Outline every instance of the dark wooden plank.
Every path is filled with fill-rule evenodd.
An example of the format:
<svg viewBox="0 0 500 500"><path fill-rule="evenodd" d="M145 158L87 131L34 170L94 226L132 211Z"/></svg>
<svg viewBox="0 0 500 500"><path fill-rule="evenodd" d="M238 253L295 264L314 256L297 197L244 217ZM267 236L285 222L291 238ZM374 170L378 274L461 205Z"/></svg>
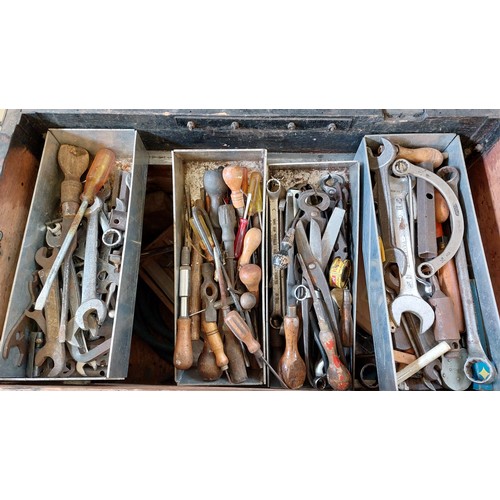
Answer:
<svg viewBox="0 0 500 500"><path fill-rule="evenodd" d="M39 162L31 152L25 147L15 147L10 149L5 162L3 174L0 178L0 229L2 237L0 241L0 333L3 328L18 258L20 250L37 175Z"/></svg>

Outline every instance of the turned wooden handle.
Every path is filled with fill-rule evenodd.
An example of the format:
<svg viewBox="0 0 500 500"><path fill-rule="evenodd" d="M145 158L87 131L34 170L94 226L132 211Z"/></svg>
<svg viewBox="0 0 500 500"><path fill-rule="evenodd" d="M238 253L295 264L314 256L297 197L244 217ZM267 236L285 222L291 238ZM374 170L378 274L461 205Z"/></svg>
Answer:
<svg viewBox="0 0 500 500"><path fill-rule="evenodd" d="M176 340L173 358L174 360L174 365L177 369L184 370L188 370L193 365L193 353L191 333L191 319L188 317L182 317L177 319L177 325Z"/></svg>
<svg viewBox="0 0 500 500"><path fill-rule="evenodd" d="M90 160L88 151L83 148L66 144L60 146L58 153L58 160L59 166L64 174L65 179L61 184L61 202L63 210L63 216L74 216L78 210L80 203L80 198L83 188L80 178L88 168Z"/></svg>
<svg viewBox="0 0 500 500"><path fill-rule="evenodd" d="M285 350L278 364L279 373L286 385L291 389L298 389L303 386L306 376L306 367L304 362L299 353L298 346L299 321L298 317L284 316Z"/></svg>
<svg viewBox="0 0 500 500"><path fill-rule="evenodd" d="M435 148L425 147L413 149L407 148L398 145L398 153L397 158L406 159L412 163L417 164L426 162L432 163L433 168L439 167L448 156L445 152L445 155Z"/></svg>
<svg viewBox="0 0 500 500"><path fill-rule="evenodd" d="M240 210L244 209L244 205L245 205L242 188L242 185L244 177L244 172L247 168L236 166L230 166L223 169L222 174L224 181L231 191L231 198L233 205L235 209Z"/></svg>
<svg viewBox="0 0 500 500"><path fill-rule="evenodd" d="M259 298L259 285L261 280L262 274L262 270L258 265L252 264L246 264L240 268L239 275L240 280L245 286L249 292L255 296L256 302Z"/></svg>
<svg viewBox="0 0 500 500"><path fill-rule="evenodd" d="M332 333L330 331L321 328L320 331L319 338L328 358L329 364L327 372L327 379L330 386L335 390L346 390L350 388L351 384L351 375L340 359L337 352L336 343Z"/></svg>
<svg viewBox="0 0 500 500"><path fill-rule="evenodd" d="M248 326L242 317L236 311L232 311L228 313L224 319L225 324L226 324L233 334L247 346L248 350L251 354L257 353L259 358L262 354L260 351L261 347L258 341L254 339Z"/></svg>
<svg viewBox="0 0 500 500"><path fill-rule="evenodd" d="M217 366L224 370L228 369L229 360L224 352L224 348L222 338L218 329L217 323L213 322L207 322L202 318L202 327L206 340L208 341L209 345L215 356Z"/></svg>
<svg viewBox="0 0 500 500"><path fill-rule="evenodd" d="M262 231L257 228L252 228L247 231L243 243L243 249L238 262L239 268L249 263L252 255L257 249L261 243L262 239Z"/></svg>

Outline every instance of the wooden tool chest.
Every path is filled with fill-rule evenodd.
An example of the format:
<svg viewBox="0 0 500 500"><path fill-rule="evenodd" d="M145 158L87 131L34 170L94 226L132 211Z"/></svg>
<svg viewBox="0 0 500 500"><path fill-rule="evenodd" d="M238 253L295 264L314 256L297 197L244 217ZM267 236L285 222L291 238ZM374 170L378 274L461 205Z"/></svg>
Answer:
<svg viewBox="0 0 500 500"><path fill-rule="evenodd" d="M317 161L325 160L352 162L365 136L391 136L397 134L457 134L463 151L475 210L497 306L500 302L500 264L498 259L500 214L498 198L498 167L500 160L500 110L9 110L1 117L0 143L0 328L4 323L23 236L47 132L52 129L81 129L136 130L145 150L144 163L148 164L142 233L142 254L136 295L142 299L137 302L127 378L123 381L91 384L96 387L155 388L173 389L177 387L168 346L173 344L175 294L174 289L175 270L173 253L174 229L179 217L178 207L174 204L171 154L172 150L211 150L266 149L268 165L297 161L301 156L313 155ZM161 311L154 319L145 306L148 300L161 302ZM20 381L2 382L1 388L21 385ZM366 212L361 200L360 211L363 226ZM382 385L381 389L396 389L390 382Z"/></svg>

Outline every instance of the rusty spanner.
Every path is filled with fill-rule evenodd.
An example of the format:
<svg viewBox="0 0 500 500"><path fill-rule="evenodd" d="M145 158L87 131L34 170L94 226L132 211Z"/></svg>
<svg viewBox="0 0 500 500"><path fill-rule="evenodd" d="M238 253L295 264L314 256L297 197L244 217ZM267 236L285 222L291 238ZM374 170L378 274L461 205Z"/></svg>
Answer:
<svg viewBox="0 0 500 500"><path fill-rule="evenodd" d="M40 367L49 359L53 361L53 366L47 374L47 377L56 377L61 374L65 366L65 360L66 356L65 349L65 339L61 342L59 335L60 307L59 282L57 275L49 291L49 294L45 306L46 331L45 344L35 356L35 366ZM42 247L35 253L35 261L43 268L38 272L43 285L58 253L58 249L54 249L52 254L49 258L47 255L48 248Z"/></svg>

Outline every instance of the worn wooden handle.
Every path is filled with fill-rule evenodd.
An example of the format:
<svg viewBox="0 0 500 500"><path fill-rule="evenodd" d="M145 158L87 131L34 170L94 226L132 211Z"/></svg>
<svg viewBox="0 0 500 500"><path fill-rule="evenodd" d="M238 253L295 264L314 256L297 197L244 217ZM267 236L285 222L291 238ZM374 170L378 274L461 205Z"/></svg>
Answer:
<svg viewBox="0 0 500 500"><path fill-rule="evenodd" d="M439 167L443 162L447 155L442 153L438 150L434 148L425 147L413 149L398 146L399 151L397 157L405 159L415 164L422 163L432 163L433 168Z"/></svg>
<svg viewBox="0 0 500 500"><path fill-rule="evenodd" d="M188 370L193 365L193 353L191 333L191 318L187 317L182 317L177 319L177 327L176 340L173 358L174 360L174 365L177 369L184 370Z"/></svg>
<svg viewBox="0 0 500 500"><path fill-rule="evenodd" d="M222 338L218 329L217 323L213 322L207 322L202 318L202 327L205 337L209 344L209 345L215 356L217 366L224 370L228 370L229 360L224 352L224 348Z"/></svg>
<svg viewBox="0 0 500 500"><path fill-rule="evenodd" d="M240 268L239 272L239 276L240 280L246 287L248 291L254 295L257 302L259 298L259 285L261 280L262 274L262 270L258 265L254 264L246 264Z"/></svg>
<svg viewBox="0 0 500 500"><path fill-rule="evenodd" d="M239 268L249 263L253 252L257 250L261 243L262 239L262 231L257 228L252 228L247 231L243 243L243 249L238 262Z"/></svg>
<svg viewBox="0 0 500 500"><path fill-rule="evenodd" d="M285 316L284 320L285 346L285 350L278 364L279 373L286 385L291 389L298 389L303 386L306 376L306 367L304 362L299 353L298 346L299 321L298 317Z"/></svg>
<svg viewBox="0 0 500 500"><path fill-rule="evenodd" d="M319 338L328 358L329 364L327 372L327 379L330 386L335 390L343 391L349 389L351 385L351 375L340 359L338 355L335 340L332 333L325 329L323 329L320 324L320 331Z"/></svg>
<svg viewBox="0 0 500 500"><path fill-rule="evenodd" d="M202 352L198 358L197 365L197 370L202 379L206 381L214 381L219 379L222 374L222 370L217 366L215 356L209 345L205 339Z"/></svg>
<svg viewBox="0 0 500 500"><path fill-rule="evenodd" d="M240 343L225 324L222 328L224 335L224 345L226 354L229 360L229 371L232 382L237 383L241 383L247 380L248 376L245 364L242 348Z"/></svg>

